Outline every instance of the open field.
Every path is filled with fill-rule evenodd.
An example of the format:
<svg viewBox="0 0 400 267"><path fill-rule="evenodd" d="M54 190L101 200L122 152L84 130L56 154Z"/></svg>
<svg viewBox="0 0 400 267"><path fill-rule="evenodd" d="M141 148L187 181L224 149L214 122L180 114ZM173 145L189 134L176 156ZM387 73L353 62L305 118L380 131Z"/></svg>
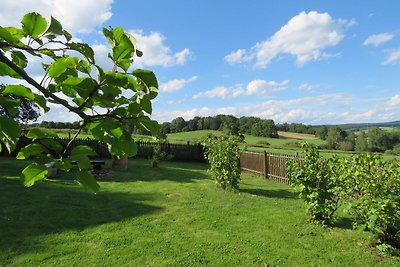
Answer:
<svg viewBox="0 0 400 267"><path fill-rule="evenodd" d="M62 179L43 182L31 188L23 188L17 177L24 163L10 159L0 158L0 262L2 266L176 266L400 266L399 257L378 257L369 245L371 234L350 229L349 220L342 216L333 228L322 228L308 223L304 205L288 186L271 182L251 175L243 174L239 193L225 192L216 188L203 164L168 162L161 163L160 168L151 168L145 160L131 160L128 172L113 172L101 182L101 191L96 195L89 194L65 175Z"/></svg>
<svg viewBox="0 0 400 267"><path fill-rule="evenodd" d="M278 131L278 134L280 138L297 139L309 140L318 139L314 134L306 134L300 133L286 132Z"/></svg>

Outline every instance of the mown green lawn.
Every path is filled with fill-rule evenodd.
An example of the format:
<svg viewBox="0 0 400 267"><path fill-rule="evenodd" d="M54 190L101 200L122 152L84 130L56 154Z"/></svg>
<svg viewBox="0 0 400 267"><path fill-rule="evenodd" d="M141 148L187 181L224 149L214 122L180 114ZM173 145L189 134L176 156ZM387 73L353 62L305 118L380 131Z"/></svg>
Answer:
<svg viewBox="0 0 400 267"><path fill-rule="evenodd" d="M246 174L242 175L239 193L225 192L216 188L206 169L206 165L193 163L163 162L159 168L151 168L147 160L131 159L128 172L112 172L100 182L102 190L96 195L87 193L67 176L43 182L31 188L22 187L17 177L24 163L0 157L0 266L399 266L400 260L394 257L380 257L370 246L370 234L350 229L348 220L341 218L334 228L323 228L308 224L304 205L288 186Z"/></svg>

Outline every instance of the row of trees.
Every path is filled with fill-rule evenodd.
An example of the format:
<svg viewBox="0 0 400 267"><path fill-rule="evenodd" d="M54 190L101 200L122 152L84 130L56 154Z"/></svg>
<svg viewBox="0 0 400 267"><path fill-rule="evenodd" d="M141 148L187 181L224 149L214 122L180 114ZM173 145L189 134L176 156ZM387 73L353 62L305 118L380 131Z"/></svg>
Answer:
<svg viewBox="0 0 400 267"><path fill-rule="evenodd" d="M316 134L316 130L313 126L300 123L283 123L281 124L277 124L277 129L278 131L289 132L299 133L310 134Z"/></svg>
<svg viewBox="0 0 400 267"><path fill-rule="evenodd" d="M181 117L176 118L169 122L162 123L161 127L161 131L163 134L201 130L219 130L234 135L245 134L249 134L257 136L274 137L278 137L277 128L273 120L269 120L253 117L245 117L237 118L231 115L216 115L218 116L199 117L197 116L188 121Z"/></svg>
<svg viewBox="0 0 400 267"><path fill-rule="evenodd" d="M366 132L362 131L354 133L349 133L337 126L329 127L323 126L318 129L316 133L322 140L326 140L326 148L330 149L361 152L386 152L400 155L400 130L387 131L377 127L373 128Z"/></svg>
<svg viewBox="0 0 400 267"><path fill-rule="evenodd" d="M80 121L70 122L61 122L47 121L43 121L39 123L34 123L30 126L45 128L54 129L79 129L80 127L81 122Z"/></svg>

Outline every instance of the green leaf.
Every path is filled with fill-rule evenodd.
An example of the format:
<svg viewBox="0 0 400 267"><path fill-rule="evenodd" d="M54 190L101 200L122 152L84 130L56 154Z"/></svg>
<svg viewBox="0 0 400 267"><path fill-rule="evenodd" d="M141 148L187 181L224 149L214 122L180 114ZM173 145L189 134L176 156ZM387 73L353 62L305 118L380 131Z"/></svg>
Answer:
<svg viewBox="0 0 400 267"><path fill-rule="evenodd" d="M126 72L129 68L132 62L131 58L132 58L135 52L135 48L131 41L130 40L127 35L122 35L119 41L121 41L119 43L112 48L113 54L112 53L112 58L116 64L120 67Z"/></svg>
<svg viewBox="0 0 400 267"><path fill-rule="evenodd" d="M6 94L10 94L15 96L24 98L30 100L34 100L35 98L35 96L30 89L22 85L7 85L4 89L3 93Z"/></svg>
<svg viewBox="0 0 400 267"><path fill-rule="evenodd" d="M40 49L39 52L50 57L54 59L56 56L56 55L53 50L48 49L44 48L46 49Z"/></svg>
<svg viewBox="0 0 400 267"><path fill-rule="evenodd" d="M42 145L37 143L32 143L34 144L30 144L21 149L16 158L19 159L27 159L31 157L31 156L35 156L41 154L45 152L48 152L46 148Z"/></svg>
<svg viewBox="0 0 400 267"><path fill-rule="evenodd" d="M72 38L72 36L68 31L64 30L63 29L63 33L67 41L70 41Z"/></svg>
<svg viewBox="0 0 400 267"><path fill-rule="evenodd" d="M47 71L50 77L53 78L59 77L62 74L68 69L70 68L74 68L77 64L78 63L78 59L75 57L62 57L53 62L47 69Z"/></svg>
<svg viewBox="0 0 400 267"><path fill-rule="evenodd" d="M139 69L136 69L132 74L137 78L139 86L141 86L143 91L147 94L149 94L151 99L153 99L157 96L158 92L158 83L157 79L155 75L152 71Z"/></svg>
<svg viewBox="0 0 400 267"><path fill-rule="evenodd" d="M92 174L91 174L86 171L77 171L73 172L76 180L83 186L87 189L94 193L98 192L98 191L100 188L99 184L97 183Z"/></svg>
<svg viewBox="0 0 400 267"><path fill-rule="evenodd" d="M24 16L21 22L23 31L28 35L34 38L36 38L45 31L47 27L47 23L45 19L38 13L34 12L30 13L29 13Z"/></svg>
<svg viewBox="0 0 400 267"><path fill-rule="evenodd" d="M18 107L21 103L21 100L19 99L13 99L9 97L4 97L0 96L0 106L2 106L7 112L10 116L15 117L18 113L19 111Z"/></svg>
<svg viewBox="0 0 400 267"><path fill-rule="evenodd" d="M45 147L48 149L53 150L59 153L63 150L63 146L56 140L52 139L43 139L39 142Z"/></svg>
<svg viewBox="0 0 400 267"><path fill-rule="evenodd" d="M46 104L47 102L45 98L43 96L35 94L34 99L35 102L40 108L41 113L43 114L49 111L49 109Z"/></svg>
<svg viewBox="0 0 400 267"><path fill-rule="evenodd" d="M44 130L37 128L32 128L34 129L30 129L26 136L27 137L33 140L39 139L52 138L57 138L58 136L55 132L51 131Z"/></svg>
<svg viewBox="0 0 400 267"><path fill-rule="evenodd" d="M57 37L58 36L63 35L63 31L61 23L53 17L51 15L51 19L50 24L46 31L43 35L43 37L45 37L49 39L53 39Z"/></svg>
<svg viewBox="0 0 400 267"><path fill-rule="evenodd" d="M66 172L70 171L72 167L72 163L71 160L67 159L63 159L65 160L61 160L55 161L55 167L61 170Z"/></svg>
<svg viewBox="0 0 400 267"><path fill-rule="evenodd" d="M18 79L22 79L22 77L16 72L6 64L2 62L0 62L0 76L7 76Z"/></svg>
<svg viewBox="0 0 400 267"><path fill-rule="evenodd" d="M96 81L95 80L90 78L76 77L69 76L67 79L62 82L62 86L65 87L69 87L77 92L81 97L86 98L87 98L92 90L98 85ZM63 90L64 92L64 87Z"/></svg>
<svg viewBox="0 0 400 267"><path fill-rule="evenodd" d="M20 43L19 38L15 37L11 31L6 28L4 28L0 26L0 40L4 40L9 43L15 45L21 44Z"/></svg>
<svg viewBox="0 0 400 267"><path fill-rule="evenodd" d="M33 185L38 181L43 180L49 173L49 169L44 166L44 165L34 162L30 164L22 171L21 177L22 183L23 181L24 186L29 187Z"/></svg>
<svg viewBox="0 0 400 267"><path fill-rule="evenodd" d="M21 129L18 123L17 123L13 120L4 116L0 116L0 141L4 143L7 149L10 153L14 150L17 142L18 142L21 130Z"/></svg>
<svg viewBox="0 0 400 267"><path fill-rule="evenodd" d="M152 120L148 117L141 117L139 120L139 124L144 128L149 131L153 134L155 135L159 133L161 128L159 123L156 121Z"/></svg>
<svg viewBox="0 0 400 267"><path fill-rule="evenodd" d="M94 64L95 62L94 56L94 52L93 50L88 44L84 43L70 43L66 45L72 50L74 50L82 54L89 62L89 63Z"/></svg>
<svg viewBox="0 0 400 267"><path fill-rule="evenodd" d="M19 40L20 40L25 37L25 34L23 30L18 28L12 27L6 27L3 29L6 29L13 37L18 39ZM23 44L19 41L18 43L14 43L14 44L19 45Z"/></svg>
<svg viewBox="0 0 400 267"><path fill-rule="evenodd" d="M12 59L13 63L15 63L19 68L24 69L27 65L27 59L24 54L20 51L13 51L11 54Z"/></svg>
<svg viewBox="0 0 400 267"><path fill-rule="evenodd" d="M81 145L72 149L70 159L76 161L80 170L84 170L90 168L90 161L89 156L93 156L97 155L96 153L92 148L88 146Z"/></svg>

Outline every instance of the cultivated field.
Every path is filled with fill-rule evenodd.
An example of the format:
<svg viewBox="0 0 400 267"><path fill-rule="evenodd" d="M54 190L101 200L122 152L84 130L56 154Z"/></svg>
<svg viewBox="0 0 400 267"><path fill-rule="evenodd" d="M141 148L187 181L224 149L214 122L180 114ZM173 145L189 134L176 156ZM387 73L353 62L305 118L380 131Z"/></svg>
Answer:
<svg viewBox="0 0 400 267"><path fill-rule="evenodd" d="M100 182L101 190L97 195L89 194L67 176L41 183L31 188L24 188L17 179L24 162L0 158L0 260L0 266L399 266L400 262L397 257L379 257L370 246L370 233L352 230L348 219L341 217L333 228L318 227L308 223L303 202L297 198L290 187L243 173L239 193L226 192L216 188L206 169L207 165L173 162L162 162L159 168L151 168L146 160L131 160L128 172L112 172Z"/></svg>

